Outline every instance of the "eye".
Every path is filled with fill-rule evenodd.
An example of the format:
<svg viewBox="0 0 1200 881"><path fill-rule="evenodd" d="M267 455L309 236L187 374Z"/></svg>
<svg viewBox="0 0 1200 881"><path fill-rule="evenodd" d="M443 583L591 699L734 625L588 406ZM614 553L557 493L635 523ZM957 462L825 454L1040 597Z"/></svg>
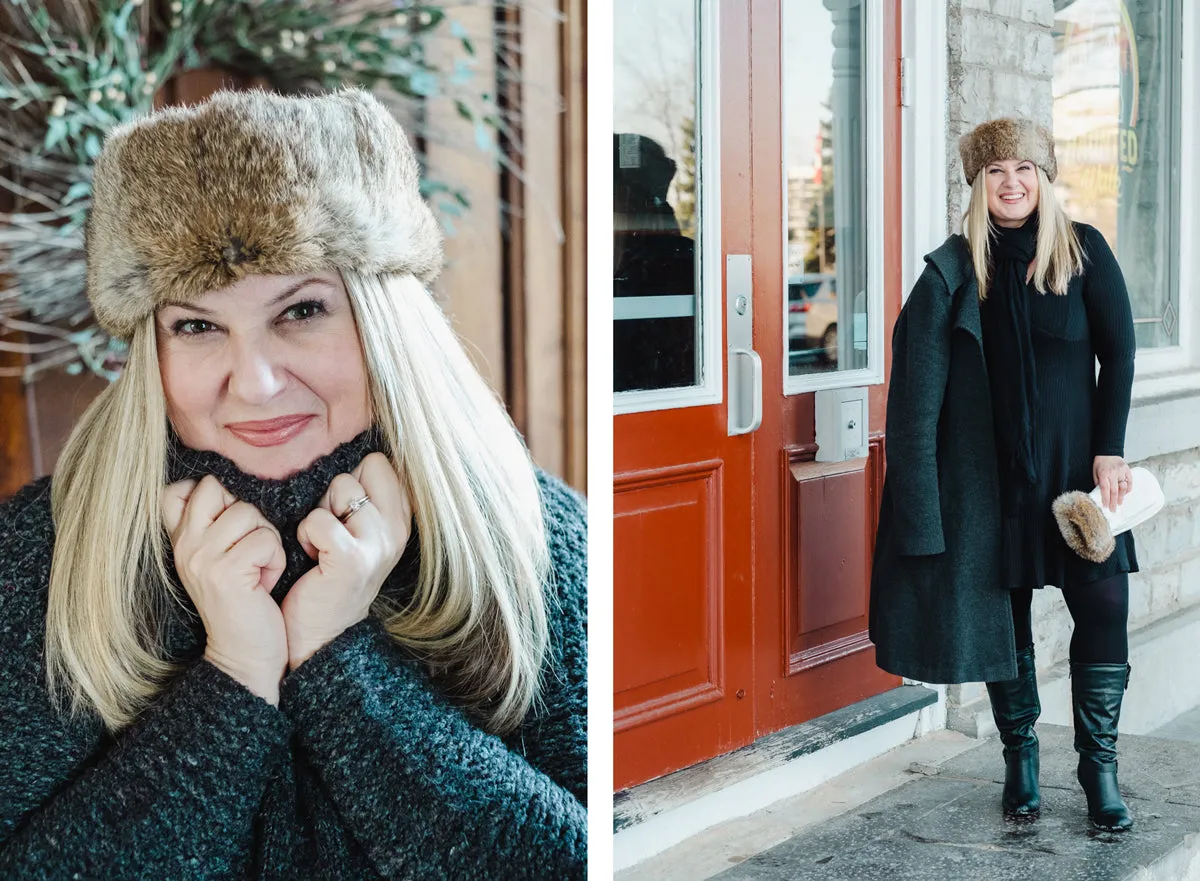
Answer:
<svg viewBox="0 0 1200 881"><path fill-rule="evenodd" d="M199 336L210 332L216 328L212 323L202 319L183 319L176 322L172 325L172 330L175 335L180 336Z"/></svg>
<svg viewBox="0 0 1200 881"><path fill-rule="evenodd" d="M309 321L327 312L326 304L318 299L294 304L283 312L281 317L287 320L301 322Z"/></svg>

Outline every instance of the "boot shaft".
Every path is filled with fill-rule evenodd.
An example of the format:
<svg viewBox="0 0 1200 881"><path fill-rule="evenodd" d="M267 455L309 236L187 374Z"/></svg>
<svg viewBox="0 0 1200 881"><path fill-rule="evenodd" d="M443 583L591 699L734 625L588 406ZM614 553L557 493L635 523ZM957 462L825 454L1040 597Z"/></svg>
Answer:
<svg viewBox="0 0 1200 881"><path fill-rule="evenodd" d="M1116 748L1118 726L1124 693L1128 685L1131 668L1128 664L1085 664L1071 661L1071 678L1075 747L1081 758L1100 764L1115 763L1117 755Z"/></svg>
<svg viewBox="0 0 1200 881"><path fill-rule="evenodd" d="M1034 650L1031 646L1017 653L1017 677L1011 680L986 683L994 718L1006 753L1035 748L1038 742L1033 728L1040 715L1041 708L1037 684Z"/></svg>

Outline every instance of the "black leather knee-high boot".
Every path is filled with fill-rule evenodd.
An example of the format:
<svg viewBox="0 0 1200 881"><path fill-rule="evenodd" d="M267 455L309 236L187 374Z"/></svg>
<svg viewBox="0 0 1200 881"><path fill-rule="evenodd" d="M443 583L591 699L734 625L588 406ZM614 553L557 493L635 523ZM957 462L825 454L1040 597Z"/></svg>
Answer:
<svg viewBox="0 0 1200 881"><path fill-rule="evenodd" d="M1129 664L1085 664L1071 661L1071 670L1075 747L1079 755L1078 778L1087 798L1089 816L1094 826L1105 831L1125 831L1133 826L1133 820L1119 792L1117 777L1117 730L1123 698L1131 670Z"/></svg>
<svg viewBox="0 0 1200 881"><path fill-rule="evenodd" d="M1014 680L986 683L994 717L1004 748L1003 753L1006 765L1002 804L1005 816L1016 819L1033 819L1040 813L1041 801L1038 780L1040 767L1038 739L1033 729L1041 710L1038 694L1033 646L1031 646L1017 653L1017 676Z"/></svg>

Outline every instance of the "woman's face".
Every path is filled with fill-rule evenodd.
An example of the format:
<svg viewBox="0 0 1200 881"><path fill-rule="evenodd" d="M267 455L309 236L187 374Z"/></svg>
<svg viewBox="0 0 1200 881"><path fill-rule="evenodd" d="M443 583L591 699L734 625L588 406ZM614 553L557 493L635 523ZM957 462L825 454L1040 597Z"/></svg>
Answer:
<svg viewBox="0 0 1200 881"><path fill-rule="evenodd" d="M206 293L190 303L161 306L156 316L158 357L170 420L182 442L193 449L214 451L233 461L243 471L264 478L280 479L301 470L371 426L371 408L361 346L345 285L337 274L324 272L292 276L251 276L225 288Z"/></svg>
<svg viewBox="0 0 1200 881"><path fill-rule="evenodd" d="M988 164L984 169L989 211L994 222L999 226L1013 228L1020 227L1037 207L1039 198L1039 183L1035 165L1027 160L1003 160Z"/></svg>

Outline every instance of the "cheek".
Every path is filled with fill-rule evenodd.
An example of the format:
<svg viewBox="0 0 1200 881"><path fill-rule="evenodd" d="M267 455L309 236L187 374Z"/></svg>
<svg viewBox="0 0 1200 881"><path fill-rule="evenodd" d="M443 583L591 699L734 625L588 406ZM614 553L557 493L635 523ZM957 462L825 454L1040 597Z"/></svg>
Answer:
<svg viewBox="0 0 1200 881"><path fill-rule="evenodd" d="M361 421L369 410L368 382L362 352L356 332L351 328L348 334L340 334L336 343L321 347L309 363L311 367L306 371L310 379L309 386L316 391L336 417Z"/></svg>
<svg viewBox="0 0 1200 881"><path fill-rule="evenodd" d="M216 397L214 390L210 388L207 379L211 372L196 367L178 353L160 351L159 364L169 417L181 439L186 442L198 440L210 416Z"/></svg>

